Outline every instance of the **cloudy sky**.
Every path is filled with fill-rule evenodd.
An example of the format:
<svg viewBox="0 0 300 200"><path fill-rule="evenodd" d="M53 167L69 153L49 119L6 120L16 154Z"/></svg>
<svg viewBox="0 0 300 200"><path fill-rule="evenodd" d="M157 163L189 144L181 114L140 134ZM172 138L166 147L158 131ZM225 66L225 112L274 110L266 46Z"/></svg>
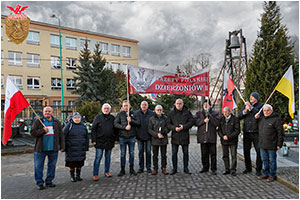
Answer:
<svg viewBox="0 0 300 200"><path fill-rule="evenodd" d="M29 6L25 13L34 21L39 21L54 24L58 22L48 16L54 13L60 15L62 26L125 37L137 40L139 41L139 62L140 66L151 68L158 68L162 69L167 63L169 65L163 70L175 71L177 65L183 64L185 60L201 53L210 53L212 56L212 67L217 70L222 66L224 55L225 41L228 37L229 31L242 29L247 42L248 57L252 50L253 45L259 30L260 24L259 20L263 11L263 1L257 1L250 2L246 1L186 1L178 2L171 1L159 2L135 1L137 2L114 1L110 2L104 1L67 1L5 2L1 1L1 14L7 15L11 12L6 8L7 5L15 7L19 3L23 6ZM289 35L294 39L299 39L299 3L295 1L277 2L281 10L283 24L287 25L289 31Z"/></svg>

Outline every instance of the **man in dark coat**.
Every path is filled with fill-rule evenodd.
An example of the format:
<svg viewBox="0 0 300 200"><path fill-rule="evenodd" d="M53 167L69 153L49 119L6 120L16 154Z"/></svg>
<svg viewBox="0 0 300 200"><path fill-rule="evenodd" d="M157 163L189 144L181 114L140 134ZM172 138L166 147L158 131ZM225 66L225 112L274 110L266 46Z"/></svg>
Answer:
<svg viewBox="0 0 300 200"><path fill-rule="evenodd" d="M53 110L50 106L46 106L43 110L43 117L34 121L32 128L30 132L31 136L35 138L34 155L34 165L35 179L37 186L39 190L45 189L44 184L45 183L47 187L55 187L55 184L52 182L55 177L55 172L58 155L58 151L64 151L65 147L64 134L63 136L62 127L60 121L53 117ZM45 181L43 179L44 163L46 156L48 157L47 174ZM41 120L43 123L42 125Z"/></svg>
<svg viewBox="0 0 300 200"><path fill-rule="evenodd" d="M137 135L139 154L139 168L138 173L142 173L144 170L144 155L146 152L146 164L147 172L151 174L151 138L148 132L148 125L150 117L154 115L153 111L148 109L148 105L147 101L142 101L140 107L140 109L135 112L135 115L139 118L140 122L140 124L137 128Z"/></svg>
<svg viewBox="0 0 300 200"><path fill-rule="evenodd" d="M244 119L243 132L243 148L245 161L245 165L246 169L243 172L244 174L252 172L251 157L250 151L253 143L256 153L256 175L259 176L261 175L262 165L258 143L259 139L258 132L258 128L256 124L255 126L255 117L254 119L255 114L257 114L262 107L264 103L258 102L259 98L259 94L256 92L254 92L250 94L250 102L247 101L240 112L238 117L240 120Z"/></svg>
<svg viewBox="0 0 300 200"><path fill-rule="evenodd" d="M213 111L210 107L210 102L206 100L205 100L203 104L203 109L202 111L198 111L195 116L195 124L198 128L197 133L197 142L200 143L201 150L201 154L203 169L199 172L202 173L207 172L209 169L210 164L212 165L211 166L212 175L216 175L217 166L216 149L216 143L217 135L216 130L219 125L219 117L217 112ZM209 164L209 158L210 156L211 164L210 162Z"/></svg>
<svg viewBox="0 0 300 200"><path fill-rule="evenodd" d="M283 139L284 133L283 124L280 118L277 113L274 113L271 105L267 104L263 106L263 112L264 116L260 116L258 112L255 116L258 122L259 140L260 153L264 166L264 175L258 177L259 180L267 179L268 183L274 181L276 177L277 163L276 157L277 151L282 147L283 143Z"/></svg>
<svg viewBox="0 0 300 200"><path fill-rule="evenodd" d="M240 132L240 124L238 118L232 114L229 107L225 107L223 110L223 115L220 120L219 131L218 131L220 138L222 146L223 155L223 159L225 168L223 175L229 174L230 173L234 176L236 176L237 158L237 152L238 136ZM230 149L231 159L231 167L230 169L229 155L229 151Z"/></svg>
<svg viewBox="0 0 300 200"><path fill-rule="evenodd" d="M129 150L129 158L130 170L130 174L137 175L134 169L134 151L136 139L136 127L139 126L140 122L137 116L130 110L130 106L129 102L125 100L122 105L123 110L119 113L117 115L114 122L114 126L118 129L119 129L119 139L121 155L120 157L121 161L121 170L118 176L122 176L125 175L126 153L126 147L128 144ZM128 117L128 113L129 111L129 115Z"/></svg>
<svg viewBox="0 0 300 200"><path fill-rule="evenodd" d="M188 174L191 174L188 168L189 154L188 150L190 141L189 138L189 129L193 126L194 122L193 117L191 113L184 105L184 103L182 99L177 99L175 103L174 111L173 109L168 115L167 119L166 124L167 122L167 128L172 131L172 141L171 139L172 147L172 156L173 172L172 170L171 175L177 174L177 157L179 145L182 145L183 157L184 172Z"/></svg>
<svg viewBox="0 0 300 200"><path fill-rule="evenodd" d="M115 118L114 116L110 114L111 108L111 106L107 103L106 103L102 105L102 113L97 115L94 119L92 127L91 137L92 143L96 149L96 153L93 168L93 179L94 181L98 181L98 176L99 172L100 164L103 154L105 155L105 162L104 173L105 177L111 177L111 174L109 173L110 169L111 157L112 148L114 147L115 141L118 141L118 134L117 130L114 126L114 122Z"/></svg>

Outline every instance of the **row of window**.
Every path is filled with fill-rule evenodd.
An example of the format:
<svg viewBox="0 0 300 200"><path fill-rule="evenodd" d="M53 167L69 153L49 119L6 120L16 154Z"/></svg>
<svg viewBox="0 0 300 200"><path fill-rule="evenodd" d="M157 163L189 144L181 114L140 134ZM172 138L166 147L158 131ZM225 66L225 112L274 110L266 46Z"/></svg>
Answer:
<svg viewBox="0 0 300 200"><path fill-rule="evenodd" d="M30 89L40 89L41 87L40 82L40 78L38 77L27 77L27 88ZM19 89L23 89L23 85L22 76L8 76ZM61 90L61 79L59 78L51 78L51 89L54 90ZM69 90L74 90L75 88L75 80L73 79L66 79L66 89ZM5 76L1 75L1 88L5 87L4 86L4 77Z"/></svg>

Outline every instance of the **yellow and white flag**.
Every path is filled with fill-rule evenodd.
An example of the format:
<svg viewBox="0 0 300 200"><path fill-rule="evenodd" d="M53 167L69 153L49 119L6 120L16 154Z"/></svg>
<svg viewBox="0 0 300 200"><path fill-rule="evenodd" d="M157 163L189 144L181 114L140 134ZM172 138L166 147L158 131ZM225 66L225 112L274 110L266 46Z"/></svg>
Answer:
<svg viewBox="0 0 300 200"><path fill-rule="evenodd" d="M294 82L292 65L291 65L284 75L275 88L275 89L284 95L289 98L289 113L292 119L293 117L294 119L295 105L294 86Z"/></svg>

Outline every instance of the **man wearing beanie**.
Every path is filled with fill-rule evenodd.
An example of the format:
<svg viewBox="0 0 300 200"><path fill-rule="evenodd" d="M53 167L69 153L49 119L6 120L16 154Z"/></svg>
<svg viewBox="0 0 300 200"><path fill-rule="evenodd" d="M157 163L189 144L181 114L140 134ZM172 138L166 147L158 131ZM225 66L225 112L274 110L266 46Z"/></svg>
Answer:
<svg viewBox="0 0 300 200"><path fill-rule="evenodd" d="M259 102L259 94L256 92L254 92L250 94L250 102L246 102L238 116L240 120L244 119L243 132L243 148L245 161L245 165L246 169L243 172L244 174L252 172L251 159L250 152L252 144L253 143L256 153L256 175L261 177L262 163L260 154L260 150L258 146L259 140L258 132L258 128L256 124L255 123L255 119L254 117L259 111L262 108L263 104L262 102Z"/></svg>

